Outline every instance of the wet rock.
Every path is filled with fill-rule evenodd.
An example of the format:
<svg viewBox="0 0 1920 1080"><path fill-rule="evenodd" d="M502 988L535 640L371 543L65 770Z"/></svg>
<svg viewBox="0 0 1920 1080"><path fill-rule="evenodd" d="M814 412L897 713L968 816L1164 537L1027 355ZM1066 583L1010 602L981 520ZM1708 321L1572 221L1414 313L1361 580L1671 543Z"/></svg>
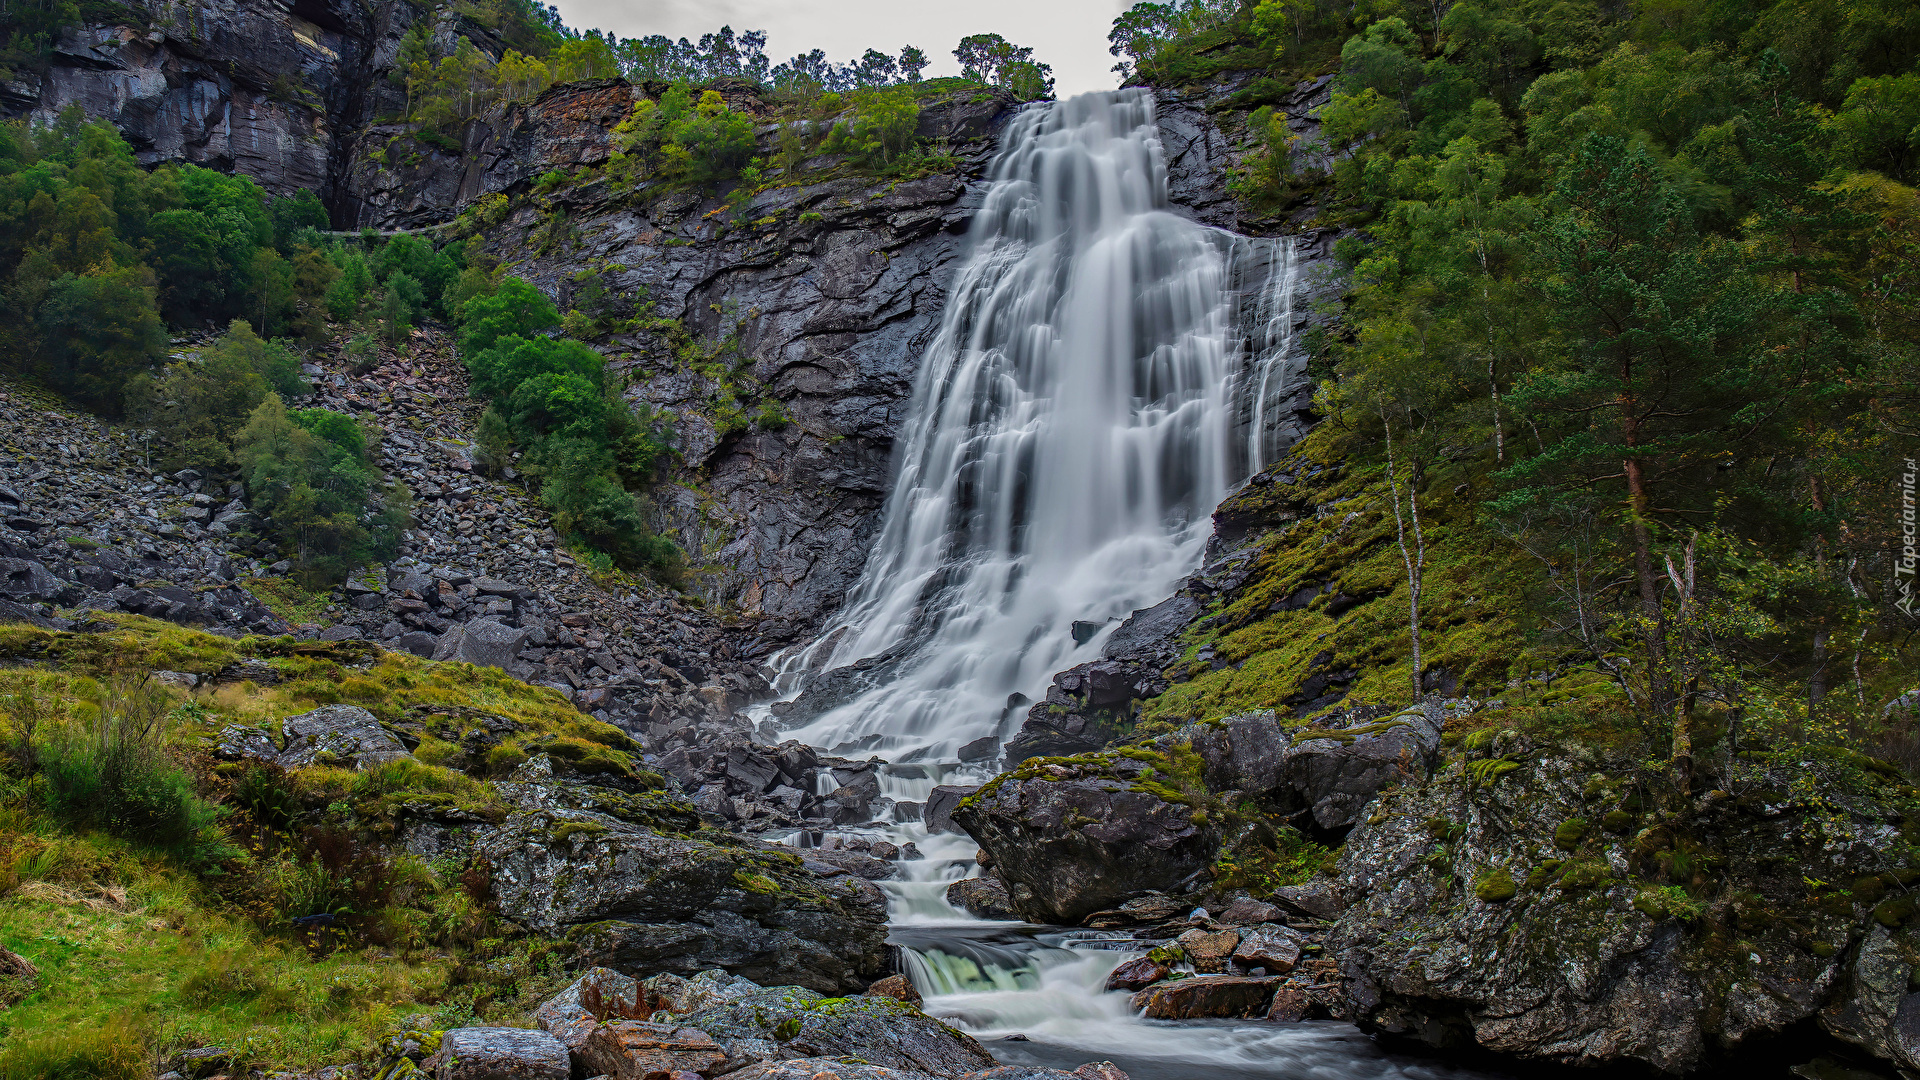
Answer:
<svg viewBox="0 0 1920 1080"><path fill-rule="evenodd" d="M1005 886L996 878L988 876L958 880L948 887L945 894L947 902L966 911L977 918L1001 921L1011 921L1020 918L1013 909Z"/></svg>
<svg viewBox="0 0 1920 1080"><path fill-rule="evenodd" d="M760 1062L728 1075L733 1080L817 1080L829 1076L842 1080L941 1080L928 1073L877 1066L861 1062L822 1057Z"/></svg>
<svg viewBox="0 0 1920 1080"><path fill-rule="evenodd" d="M1134 995L1130 1000L1132 1007L1141 1010L1146 1019L1181 1020L1211 1018L1248 1018L1265 1016L1273 993L1282 980L1277 977L1197 976L1153 986Z"/></svg>
<svg viewBox="0 0 1920 1080"><path fill-rule="evenodd" d="M719 969L710 969L686 978L670 973L662 973L649 977L639 985L640 1002L649 1014L664 1013L681 1016L733 1001L760 989L757 984Z"/></svg>
<svg viewBox="0 0 1920 1080"><path fill-rule="evenodd" d="M728 1004L707 1009L682 1018L686 1025L700 1028L722 1044L733 1057L795 1058L852 1056L870 1064L889 1068L951 1075L993 1067L994 1061L971 1037L891 997L861 996L826 1000L800 987L767 988Z"/></svg>
<svg viewBox="0 0 1920 1080"><path fill-rule="evenodd" d="M561 1041L571 1052L577 1050L600 1022L609 1019L644 1019L650 1012L641 1002L638 982L628 977L602 967L595 967L536 1009L532 1018L534 1022Z"/></svg>
<svg viewBox="0 0 1920 1080"><path fill-rule="evenodd" d="M1169 965L1149 957L1140 957L1117 966L1109 975L1106 985L1108 991L1122 990L1132 992L1141 990L1167 977L1172 970Z"/></svg>
<svg viewBox="0 0 1920 1080"><path fill-rule="evenodd" d="M876 982L864 992L869 996L882 996L895 999L917 1008L922 1005L922 997L910 979L903 974L896 974Z"/></svg>
<svg viewBox="0 0 1920 1080"><path fill-rule="evenodd" d="M1196 971L1206 975L1226 972L1228 962L1240 943L1240 935L1234 931L1209 932L1203 929L1196 928L1184 932L1175 939Z"/></svg>
<svg viewBox="0 0 1920 1080"><path fill-rule="evenodd" d="M598 1074L613 1080L648 1080L683 1072L709 1076L729 1060L719 1044L698 1028L631 1020L616 1020L596 1025L573 1054L576 1066L589 1075Z"/></svg>
<svg viewBox="0 0 1920 1080"><path fill-rule="evenodd" d="M572 1075L568 1048L546 1031L498 1027L468 1027L446 1031L435 1054L423 1063L422 1071L438 1080L567 1080Z"/></svg>
<svg viewBox="0 0 1920 1080"><path fill-rule="evenodd" d="M357 706L329 705L283 720L282 728L287 747L277 760L285 768L299 768L317 764L356 769L364 769L382 762L410 756L401 742L385 729L371 712Z"/></svg>
<svg viewBox="0 0 1920 1080"><path fill-rule="evenodd" d="M1213 822L1183 804L1171 802L1100 765L1080 769L1052 766L1035 774L1006 774L955 810L954 818L991 856L998 876L1008 884L1013 909L1028 921L1074 925L1090 914L1114 906L1145 890L1168 891L1192 881L1212 862L1220 839Z"/></svg>
<svg viewBox="0 0 1920 1080"><path fill-rule="evenodd" d="M1128 1075L1111 1062L1093 1062L1070 1071L1027 1065L1005 1065L979 1072L966 1074L959 1080L1129 1080Z"/></svg>
<svg viewBox="0 0 1920 1080"><path fill-rule="evenodd" d="M961 800L978 790L979 785L941 785L932 788L925 805L923 818L930 833L958 833L964 831L953 823L951 815Z"/></svg>
<svg viewBox="0 0 1920 1080"><path fill-rule="evenodd" d="M1301 955L1301 935L1284 927L1262 926L1241 932L1238 943L1231 953L1231 961L1244 969L1260 967L1269 975L1283 975L1291 972L1298 963Z"/></svg>
<svg viewBox="0 0 1920 1080"><path fill-rule="evenodd" d="M1281 984L1275 991L1266 1018L1270 1022L1297 1023L1307 1018L1313 1010L1313 1004L1305 988L1298 983L1289 982Z"/></svg>
<svg viewBox="0 0 1920 1080"><path fill-rule="evenodd" d="M602 812L553 808L518 811L480 840L475 850L491 862L493 897L503 915L541 932L565 935L579 947L582 959L625 972L694 972L717 967L760 983L793 982L853 994L885 972L885 899L872 885L844 873L825 880L807 871L794 856L691 837L665 836Z"/></svg>

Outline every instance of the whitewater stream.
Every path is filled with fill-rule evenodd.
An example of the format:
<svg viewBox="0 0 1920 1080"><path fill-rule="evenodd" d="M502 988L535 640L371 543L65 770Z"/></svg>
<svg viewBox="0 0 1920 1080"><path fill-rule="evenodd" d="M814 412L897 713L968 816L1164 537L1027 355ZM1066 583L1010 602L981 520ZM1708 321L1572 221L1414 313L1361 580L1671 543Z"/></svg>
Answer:
<svg viewBox="0 0 1920 1080"><path fill-rule="evenodd" d="M1126 89L1029 107L1008 125L939 333L922 361L879 536L845 607L814 643L776 658L777 688L792 698L813 674L874 656L884 659L868 692L783 734L829 751L914 764L881 770L882 794L895 802L923 802L934 785L980 783L993 771L958 761L959 748L987 737L1008 738L1056 672L1097 657L1108 634L1132 611L1161 601L1199 564L1213 509L1229 490L1280 451L1278 398L1297 389L1296 303L1304 274L1291 241L1244 239L1171 213L1152 96ZM1110 934L977 920L945 902L946 886L977 871L972 841L909 821L833 832L916 845L925 858L899 863L899 877L887 882L894 946L931 1012L969 1031L1003 1062L1072 1068L1089 1060L1114 1060L1136 1080L1248 1077L1433 1078L1470 1075L1452 1067L1386 1055L1349 1025L1252 1021L1161 1022L1136 1017L1125 994L1103 991L1110 970L1143 950Z"/></svg>

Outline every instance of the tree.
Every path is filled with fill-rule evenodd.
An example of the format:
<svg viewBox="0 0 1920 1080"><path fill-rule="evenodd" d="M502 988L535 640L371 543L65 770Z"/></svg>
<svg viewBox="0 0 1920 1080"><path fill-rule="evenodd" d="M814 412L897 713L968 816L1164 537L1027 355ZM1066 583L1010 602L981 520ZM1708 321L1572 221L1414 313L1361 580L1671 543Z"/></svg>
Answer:
<svg viewBox="0 0 1920 1080"><path fill-rule="evenodd" d="M473 296L463 304L460 315L462 326L459 349L471 366L475 356L493 347L500 338L510 335L527 335L559 325L561 318L551 299L522 278L508 278L491 294ZM491 396L484 392L475 396Z"/></svg>
<svg viewBox="0 0 1920 1080"><path fill-rule="evenodd" d="M162 356L169 340L155 306L155 290L145 268L125 268L84 275L67 274L52 283L36 319L42 342L39 370L44 379L62 392L111 414L119 411L127 382Z"/></svg>
<svg viewBox="0 0 1920 1080"><path fill-rule="evenodd" d="M910 45L902 48L897 61L902 81L910 84L919 83L922 79L921 73L930 63L926 54L916 47Z"/></svg>
<svg viewBox="0 0 1920 1080"><path fill-rule="evenodd" d="M1565 363L1533 372L1515 388L1514 408L1545 419L1551 438L1505 473L1510 479L1545 483L1514 492L1503 501L1510 508L1529 501L1552 502L1559 492L1591 488L1618 490L1617 519L1626 539L1639 606L1639 631L1648 655L1649 699L1656 712L1673 710L1683 727L1690 701L1677 707L1656 543L1664 522L1708 520L1713 502L1693 495L1712 462L1731 460L1740 443L1765 429L1777 404L1768 391L1761 300L1735 249L1700 237L1683 186L1671 180L1645 148L1598 134L1589 138L1556 182L1565 209L1541 233L1542 255L1551 270L1544 294L1567 352Z"/></svg>
<svg viewBox="0 0 1920 1080"><path fill-rule="evenodd" d="M405 272L395 271L387 279L381 302L380 315L382 327L390 345L396 345L406 336L425 307L425 295L418 282Z"/></svg>

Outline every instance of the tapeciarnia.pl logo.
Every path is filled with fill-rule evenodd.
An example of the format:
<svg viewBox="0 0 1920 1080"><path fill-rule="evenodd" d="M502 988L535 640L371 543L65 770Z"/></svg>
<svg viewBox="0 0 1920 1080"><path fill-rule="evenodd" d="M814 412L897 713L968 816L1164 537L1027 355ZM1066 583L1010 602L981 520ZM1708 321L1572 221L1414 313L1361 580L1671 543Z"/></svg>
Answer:
<svg viewBox="0 0 1920 1080"><path fill-rule="evenodd" d="M1902 544L1901 553L1894 566L1895 585L1899 596L1895 603L1896 607L1910 617L1920 617L1920 598L1915 591L1916 569L1920 567L1920 526L1916 522L1916 476L1920 474L1920 467L1912 457L1904 460L1905 470L1900 478L1901 495L1899 517Z"/></svg>

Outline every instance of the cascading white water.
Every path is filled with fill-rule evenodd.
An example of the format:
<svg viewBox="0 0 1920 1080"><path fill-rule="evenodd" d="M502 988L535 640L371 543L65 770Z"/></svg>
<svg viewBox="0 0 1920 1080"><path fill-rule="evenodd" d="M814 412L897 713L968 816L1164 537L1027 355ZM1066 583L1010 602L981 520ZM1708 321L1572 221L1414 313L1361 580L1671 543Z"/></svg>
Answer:
<svg viewBox="0 0 1920 1080"><path fill-rule="evenodd" d="M1075 644L1072 622L1106 623L1159 600L1197 561L1211 511L1233 479L1229 441L1235 368L1243 353L1228 279L1231 238L1168 212L1163 164L1149 94L1130 89L1031 108L1013 120L972 232L972 256L954 284L943 326L920 368L896 482L885 509L882 531L849 602L818 644L785 660L789 675L841 665L905 645L910 655L876 688L790 734L815 746L891 749L920 745L934 759L997 728L1010 694L1042 688L1054 672L1096 655L1102 637Z"/></svg>
<svg viewBox="0 0 1920 1080"><path fill-rule="evenodd" d="M1286 366L1296 349L1295 301L1300 292L1300 262L1292 239L1247 242L1252 257L1235 259L1243 274L1256 259L1266 263L1265 282L1253 300L1249 349L1251 357L1246 383L1250 415L1245 439L1249 473L1257 472L1269 463L1281 447L1275 446L1275 397L1293 389Z"/></svg>
<svg viewBox="0 0 1920 1080"><path fill-rule="evenodd" d="M814 672L884 655L867 692L786 734L829 751L878 751L895 763L880 770L882 793L891 803L924 801L934 783L981 782L987 770L954 761L956 748L1000 728L1011 693L1036 694L1058 671L1097 656L1114 621L1161 599L1198 563L1214 507L1234 481L1278 452L1276 408L1292 391L1299 267L1291 242L1249 240L1199 226L1170 212L1151 95L1126 89L1028 109L1010 124L939 334L922 363L880 534L849 603L816 643L780 658L780 687L791 694ZM924 858L898 862L887 891L895 946L929 1010L991 1040L1020 1031L1029 1041L991 1044L1003 1059L1071 1065L1097 1057L1122 1057L1137 1080L1304 1075L1422 1077L1371 1052L1353 1031L1259 1024L1177 1025L1142 1020L1104 981L1132 944L973 918L945 903L947 885L978 871L971 840L905 821L835 831L913 843ZM1109 627L1076 643L1074 621Z"/></svg>

